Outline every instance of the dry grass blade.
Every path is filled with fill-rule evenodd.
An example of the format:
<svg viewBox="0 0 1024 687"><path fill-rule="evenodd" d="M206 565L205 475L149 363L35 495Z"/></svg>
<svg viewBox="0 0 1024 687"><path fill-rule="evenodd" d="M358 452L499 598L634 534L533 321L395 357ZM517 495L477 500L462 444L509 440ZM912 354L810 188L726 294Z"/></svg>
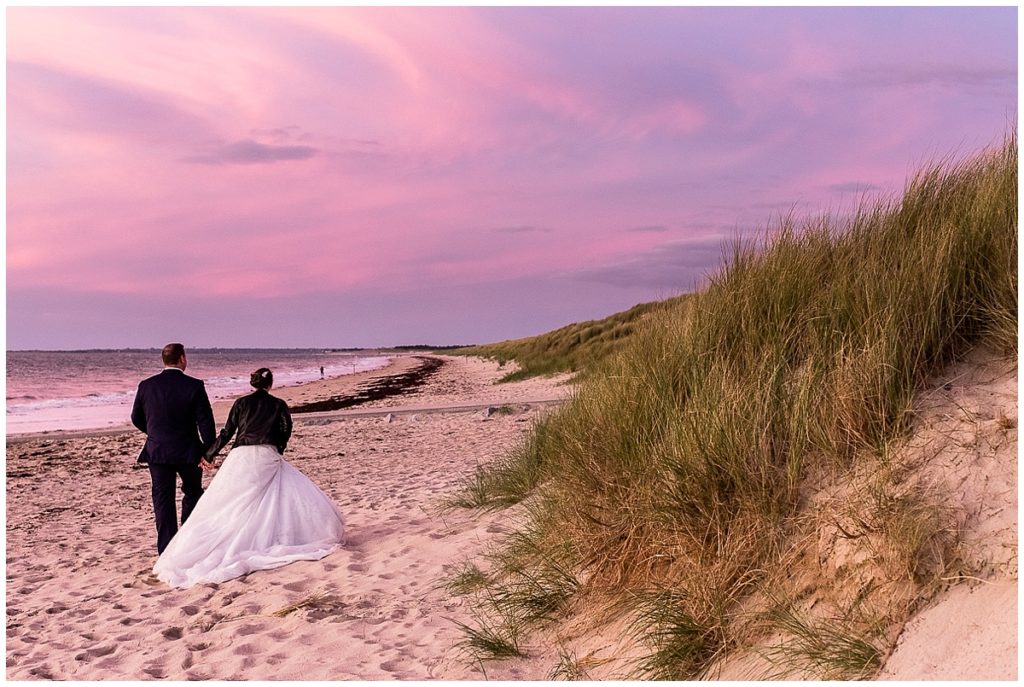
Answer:
<svg viewBox="0 0 1024 687"><path fill-rule="evenodd" d="M270 614L274 617L283 618L296 611L307 608L314 608L331 598L330 596L322 592L316 592L310 596L292 605L282 608Z"/></svg>

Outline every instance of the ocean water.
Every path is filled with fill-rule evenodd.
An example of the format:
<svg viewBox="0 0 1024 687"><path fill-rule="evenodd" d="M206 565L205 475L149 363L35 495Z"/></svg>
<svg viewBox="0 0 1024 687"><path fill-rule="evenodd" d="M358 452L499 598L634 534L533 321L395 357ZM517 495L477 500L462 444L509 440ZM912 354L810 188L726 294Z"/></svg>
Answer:
<svg viewBox="0 0 1024 687"><path fill-rule="evenodd" d="M117 427L130 423L130 413L138 382L163 370L159 350L97 351L8 351L6 377L6 435L47 431ZM322 365L326 379L382 367L388 363L389 356L372 352L329 352L319 349L187 349L187 374L204 380L211 401L233 398L250 391L249 375L260 367L269 367L274 374L276 388L319 380Z"/></svg>

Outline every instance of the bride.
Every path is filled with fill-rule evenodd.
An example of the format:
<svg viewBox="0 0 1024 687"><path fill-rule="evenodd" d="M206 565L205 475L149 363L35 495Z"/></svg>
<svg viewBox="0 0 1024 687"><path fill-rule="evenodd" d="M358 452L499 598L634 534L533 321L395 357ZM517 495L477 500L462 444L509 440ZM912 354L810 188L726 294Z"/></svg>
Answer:
<svg viewBox="0 0 1024 687"><path fill-rule="evenodd" d="M156 562L152 571L161 580L175 587L187 587L200 583L218 583L256 570L275 568L297 560L317 560L329 554L344 541L344 521L331 499L306 477L281 457L291 435L292 423L287 403L267 393L273 384L273 373L265 367L251 374L250 382L256 392L235 400L223 430L199 463L204 470L214 469L213 459L237 431L235 444L218 472L186 521Z"/></svg>

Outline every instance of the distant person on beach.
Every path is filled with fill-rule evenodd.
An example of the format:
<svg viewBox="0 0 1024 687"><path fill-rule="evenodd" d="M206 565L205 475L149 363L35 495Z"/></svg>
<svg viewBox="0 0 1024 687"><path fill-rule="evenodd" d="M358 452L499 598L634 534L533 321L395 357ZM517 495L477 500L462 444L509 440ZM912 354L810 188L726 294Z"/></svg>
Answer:
<svg viewBox="0 0 1024 687"><path fill-rule="evenodd" d="M215 442L206 451L200 467L205 470L213 469L215 456L237 432L235 443L188 522L181 529L154 565L153 572L160 579L174 587L188 587L198 583L219 583L256 570L275 568L297 560L317 560L329 554L343 542L344 521L332 500L311 481L282 458L292 432L292 421L287 403L269 393L274 381L271 370L262 367L251 374L250 383L256 391L235 401L225 425Z"/></svg>
<svg viewBox="0 0 1024 687"><path fill-rule="evenodd" d="M320 376L322 380L324 377L324 366L320 366Z"/></svg>
<svg viewBox="0 0 1024 687"><path fill-rule="evenodd" d="M169 343L162 350L163 372L144 380L139 384L131 415L132 424L146 434L146 441L137 461L148 465L152 483L152 496L157 534L157 553L162 553L178 530L176 506L176 480L181 477L182 500L181 523L185 523L203 494L200 460L206 447L214 442L216 431L211 405L203 381L184 374L187 364L185 349L181 343Z"/></svg>

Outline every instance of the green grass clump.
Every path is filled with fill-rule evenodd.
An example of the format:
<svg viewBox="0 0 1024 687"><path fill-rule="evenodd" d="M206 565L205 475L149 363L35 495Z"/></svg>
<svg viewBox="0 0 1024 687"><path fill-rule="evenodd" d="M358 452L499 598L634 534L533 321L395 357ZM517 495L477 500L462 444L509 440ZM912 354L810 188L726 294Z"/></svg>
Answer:
<svg viewBox="0 0 1024 687"><path fill-rule="evenodd" d="M564 647L559 647L559 659L557 663L553 668L547 679L551 681L559 680L572 681L582 681L591 679L586 667L585 662L578 657L575 652Z"/></svg>
<svg viewBox="0 0 1024 687"><path fill-rule="evenodd" d="M641 676L647 679L664 680L685 680L704 677L704 672L710 661L720 650L722 643L714 625L702 622L693 615L692 606L687 600L685 593L666 588L653 592L645 593L639 605L639 611L633 624L633 630L642 643L649 647L650 653L640 660L639 669Z"/></svg>
<svg viewBox="0 0 1024 687"><path fill-rule="evenodd" d="M484 589L488 586L490 579L479 567L468 561L462 564L457 570L444 581L443 586L450 594L457 596L465 596Z"/></svg>
<svg viewBox="0 0 1024 687"><path fill-rule="evenodd" d="M472 660L480 664L485 660L521 657L526 655L519 645L520 636L517 624L501 617L496 619L482 615L477 615L475 625L454 621L463 633L463 637L456 645Z"/></svg>
<svg viewBox="0 0 1024 687"><path fill-rule="evenodd" d="M618 350L648 318L659 312L676 307L688 297L684 295L669 300L639 304L628 310L600 320L580 322L541 335L496 343L462 348L450 352L455 354L479 356L496 360L502 365L514 359L520 368L504 376L500 382L516 381L536 376L565 372L587 372Z"/></svg>
<svg viewBox="0 0 1024 687"><path fill-rule="evenodd" d="M962 161L941 163L916 174L900 199L862 206L848 218L822 217L798 225L789 218L768 229L764 242L735 244L725 267L703 291L645 312L641 335L626 336L582 381L573 399L541 423L516 452L473 477L476 505L505 505L529 498L540 517L528 525L541 541L570 541L590 583L613 593L654 587L679 590L673 602L678 623L665 625L681 640L653 674L699 675L715 652L709 637L724 641L728 605L737 603L779 559L799 503L800 489L810 471L849 471L861 454L877 454L911 427L913 395L927 377L962 356L980 340L993 341L1016 354L1017 142L1011 137L1004 145ZM915 503L897 500L878 504L896 514L893 536L908 541L907 565L934 540L916 529L923 520Z"/></svg>
<svg viewBox="0 0 1024 687"><path fill-rule="evenodd" d="M803 618L793 608L779 608L771 613L770 620L774 626L785 633L786 641L768 652L774 663L785 667L782 673L771 677L785 680L794 669L808 671L824 680L859 680L871 678L882 665L882 652L870 639L856 629L851 621L839 618L824 619L813 623Z"/></svg>

